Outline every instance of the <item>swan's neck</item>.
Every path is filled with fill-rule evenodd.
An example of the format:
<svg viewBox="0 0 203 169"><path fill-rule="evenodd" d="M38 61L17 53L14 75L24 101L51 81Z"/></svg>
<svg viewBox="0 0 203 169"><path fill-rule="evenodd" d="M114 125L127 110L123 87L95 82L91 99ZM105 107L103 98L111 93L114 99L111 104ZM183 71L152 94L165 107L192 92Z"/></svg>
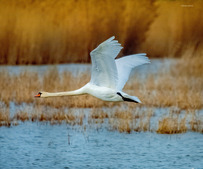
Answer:
<svg viewBox="0 0 203 169"><path fill-rule="evenodd" d="M45 97L53 97L64 96L79 95L85 94L85 92L83 88L80 88L80 89L72 91L62 92L51 93L47 92L44 96Z"/></svg>

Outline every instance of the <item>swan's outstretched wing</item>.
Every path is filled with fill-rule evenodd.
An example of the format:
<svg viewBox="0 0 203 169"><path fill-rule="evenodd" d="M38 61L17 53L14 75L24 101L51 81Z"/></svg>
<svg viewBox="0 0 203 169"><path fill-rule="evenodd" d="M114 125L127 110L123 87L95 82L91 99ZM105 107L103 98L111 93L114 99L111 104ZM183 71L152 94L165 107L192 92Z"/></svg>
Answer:
<svg viewBox="0 0 203 169"><path fill-rule="evenodd" d="M115 59L118 54L122 48L120 44L119 44L117 40L112 40L116 37L113 36L102 43L95 49L90 53L92 62L92 65L91 78L90 82L96 85L101 86L107 87L111 88L116 89L118 80L117 67L116 69Z"/></svg>
<svg viewBox="0 0 203 169"><path fill-rule="evenodd" d="M124 86L128 79L132 69L135 67L148 63L150 63L150 61L146 55L145 53L139 53L141 54L136 54L127 56L117 59L116 58L116 63L118 74L118 81L117 88L118 90L122 90Z"/></svg>

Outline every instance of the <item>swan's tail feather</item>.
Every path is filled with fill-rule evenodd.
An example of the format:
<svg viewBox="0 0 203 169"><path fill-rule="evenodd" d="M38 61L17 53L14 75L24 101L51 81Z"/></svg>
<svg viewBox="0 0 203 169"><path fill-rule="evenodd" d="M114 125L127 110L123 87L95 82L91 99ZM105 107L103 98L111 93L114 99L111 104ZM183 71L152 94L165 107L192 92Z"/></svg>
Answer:
<svg viewBox="0 0 203 169"><path fill-rule="evenodd" d="M140 103L142 102L138 99L139 98L135 96L131 96L123 92L117 92L118 95L122 97L123 101L131 102Z"/></svg>
<svg viewBox="0 0 203 169"><path fill-rule="evenodd" d="M130 102L141 103L141 101L135 96L132 96L128 97L123 97L123 100L126 101Z"/></svg>

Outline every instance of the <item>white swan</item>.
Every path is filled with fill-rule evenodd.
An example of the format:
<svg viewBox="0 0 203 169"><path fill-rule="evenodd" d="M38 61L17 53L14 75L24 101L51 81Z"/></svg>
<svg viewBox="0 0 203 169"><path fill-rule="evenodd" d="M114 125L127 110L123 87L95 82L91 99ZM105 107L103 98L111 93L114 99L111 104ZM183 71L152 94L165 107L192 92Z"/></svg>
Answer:
<svg viewBox="0 0 203 169"><path fill-rule="evenodd" d="M44 92L40 92L34 97L48 97L61 96L76 95L89 94L102 100L107 101L114 101L112 102L123 101L142 103L136 96L131 96L121 91L129 77L131 71L134 67L148 63L151 61L147 58L145 53L131 55L117 59L115 59L118 54L122 48L118 41L113 39L116 38L113 36L102 43L95 49L90 53L92 62L91 78L90 82L81 88L77 90L65 92L52 93Z"/></svg>

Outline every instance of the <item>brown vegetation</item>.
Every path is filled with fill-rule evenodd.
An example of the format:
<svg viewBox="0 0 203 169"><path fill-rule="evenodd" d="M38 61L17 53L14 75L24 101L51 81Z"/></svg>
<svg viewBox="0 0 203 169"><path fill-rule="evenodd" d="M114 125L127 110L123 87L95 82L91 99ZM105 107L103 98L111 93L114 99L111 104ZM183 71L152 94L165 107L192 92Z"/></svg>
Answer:
<svg viewBox="0 0 203 169"><path fill-rule="evenodd" d="M176 111L172 109L168 115L161 120L159 122L157 133L164 134L172 134L183 133L188 131L199 132L203 133L203 116L198 111L190 110L185 111L180 114L180 111L178 111L178 115Z"/></svg>
<svg viewBox="0 0 203 169"><path fill-rule="evenodd" d="M10 114L9 110L6 106L0 105L0 127L3 126L8 126L8 128L11 124Z"/></svg>
<svg viewBox="0 0 203 169"><path fill-rule="evenodd" d="M133 92L130 94L136 93L147 106L164 107L169 107L174 106L178 107L182 109L189 109L187 108L196 109L201 109L203 106L203 77L202 79L203 71L203 64L202 60L203 58L203 54L202 56L191 58L187 58L185 57L181 59L176 61L176 63L171 65L169 72L166 72L164 68L156 74L150 74L143 80L136 80L132 81L124 88L130 92L127 93ZM136 76L131 79L139 79L139 75L136 74Z"/></svg>
<svg viewBox="0 0 203 169"><path fill-rule="evenodd" d="M191 111L187 114L191 114L192 118L191 116L191 121L189 122L191 130L192 131L199 132L203 133L203 116L201 115L200 114L198 111L194 110Z"/></svg>
<svg viewBox="0 0 203 169"><path fill-rule="evenodd" d="M109 114L109 110L104 111L98 108L95 108L88 112L88 118L83 111L69 109L68 112L65 108L57 109L44 109L40 107L36 110L34 108L28 111L19 111L11 118L8 109L1 109L0 114L0 126L9 126L7 127L18 125L20 121L25 122L25 121L40 122L47 122L52 125L59 124L68 124L71 126L78 126L82 129L86 130L86 127L91 127L97 129L101 128L102 126L112 131L116 131L128 133L135 132L147 132L145 131L156 132L162 134L172 134L183 133L189 131L198 132L203 133L203 118L198 111L191 110L187 111L181 111L179 108L178 110L174 108L169 109L165 109L165 115L162 119L159 109L145 108L124 109L120 108L111 108L111 112ZM159 115L155 116L155 110ZM154 120L158 118L160 121Z"/></svg>
<svg viewBox="0 0 203 169"><path fill-rule="evenodd" d="M176 111L175 112L174 110L169 113L169 117L164 117L161 121L160 119L159 124L157 132L161 134L172 134L183 133L187 131L186 120L186 118L187 114L185 114L184 118L180 119L180 110Z"/></svg>
<svg viewBox="0 0 203 169"><path fill-rule="evenodd" d="M144 49L146 49L147 53L150 55L158 57L181 57L186 54L191 53L188 55L194 55L202 51L203 43L202 39L203 33L202 26L203 28L203 14L202 16L203 11L202 4L203 6L203 1L199 0L186 0L188 1L180 0L173 0L175 1L167 0L156 0L157 10L157 16L153 23L151 24L150 29L147 34L147 38L143 45Z"/></svg>
<svg viewBox="0 0 203 169"><path fill-rule="evenodd" d="M125 132L130 133L134 131L138 132L145 131L155 131L150 127L151 121L150 122L151 118L152 117L154 112L153 111L151 108L144 109L138 108L134 109L128 109L127 111L125 110L121 111L123 110L116 109L114 112L113 111L109 117L108 123L110 130L117 130L120 132Z"/></svg>
<svg viewBox="0 0 203 169"><path fill-rule="evenodd" d="M202 77L203 71L203 62L201 62L202 57L196 57L192 59L183 58L185 59L177 60L177 64L172 64L169 72L164 72L164 68L156 74L148 74L145 79L141 78L136 73L136 77L132 77L124 89L127 93L138 96L147 107L168 107L175 106L184 109L201 109L203 106L203 81ZM44 91L53 92L74 90L81 87L89 81L90 77L88 72L78 75L77 78L73 77L71 73L64 72L60 75L56 69L46 71L48 72L40 76L36 73L24 72L19 75L10 75L7 71L0 72L0 101L9 106L10 101L20 104L24 102L27 103L32 103L36 105L44 105L57 108L64 107L80 107L84 108L101 107L105 106L108 107L112 107L116 105L122 105L122 103L105 102L88 95L64 97L37 99L33 97L38 91ZM129 107L134 107L134 104L129 104Z"/></svg>
<svg viewBox="0 0 203 169"><path fill-rule="evenodd" d="M135 46L138 48L145 37L145 34L154 18L155 14L155 9L154 0L132 1L120 0L119 3L115 0L109 1L103 1L89 0L85 1L81 0L77 1L73 0L62 1L64 0L53 1L55 0L33 1L21 0L17 2L14 0L0 0L0 9L1 13L0 18L1 25L0 26L0 48L1 64L42 64L53 63L76 62L90 62L89 52L104 40L115 34L126 48L123 52L126 53L135 52ZM134 12L136 8L136 13Z"/></svg>
<svg viewBox="0 0 203 169"><path fill-rule="evenodd" d="M203 25L202 5L203 1L197 0L188 0L187 2L179 0L172 1L168 0L164 1L158 0L118 0L105 1L89 0L69 0L65 1L61 0L56 1L52 0L35 1L23 0L0 0L0 64L39 64L56 63L79 62L90 62L89 52L100 43L114 34L124 47L120 55L124 55L140 52L146 52L152 57L179 57L190 50L192 54L202 52L203 40L202 42L203 33L202 29Z"/></svg>
<svg viewBox="0 0 203 169"><path fill-rule="evenodd" d="M37 99L33 97L38 91L48 91L52 92L74 90L84 85L90 79L89 72L78 75L76 79L71 73L65 72L60 75L56 68L49 70L43 75L31 72L22 72L20 75L10 74L6 71L0 71L0 126L5 126L18 125L18 121L31 121L50 122L50 124L54 124L67 123L71 125L78 125L86 128L86 125L101 127L102 125L106 125L107 129L122 132L130 133L134 131L138 132L145 131L152 131L164 134L169 134L180 133L190 131L199 132L203 133L203 121L202 117L203 99L203 78L202 80L203 68L202 55L191 55L187 54L181 59L177 59L175 64L171 64L169 72L163 68L155 74L148 73L144 79L135 74L127 84L123 90L130 94L136 95L142 100L143 104L123 103L118 103L104 102L89 95L51 98L43 99ZM169 106L171 110L166 109L166 115L159 114L159 121L156 127L152 126L155 109L161 107L168 108ZM70 108L91 108L88 118L88 124L84 124L85 115L83 111L78 112ZM21 107L25 102L27 107L23 107L16 110L16 114L11 117L9 109L11 102ZM30 104L32 109L27 108ZM107 108L108 110L102 109Z"/></svg>

